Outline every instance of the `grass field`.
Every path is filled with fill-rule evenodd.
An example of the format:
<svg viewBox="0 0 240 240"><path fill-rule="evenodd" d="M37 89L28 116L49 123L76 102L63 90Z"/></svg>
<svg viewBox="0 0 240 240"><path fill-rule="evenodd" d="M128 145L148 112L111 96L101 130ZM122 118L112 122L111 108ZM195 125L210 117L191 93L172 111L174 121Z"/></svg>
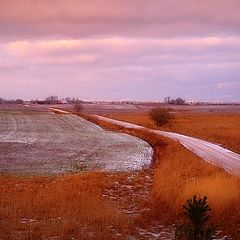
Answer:
<svg viewBox="0 0 240 240"><path fill-rule="evenodd" d="M208 113L179 113L175 115L175 119L172 123L167 125L160 128L162 130L176 132L196 137L212 142L219 144L232 150L240 154L240 114L236 114L228 113L230 114ZM129 113L125 114L119 113L117 114L109 114L108 117L141 125L151 128L157 128L156 126L152 121L147 113Z"/></svg>
<svg viewBox="0 0 240 240"><path fill-rule="evenodd" d="M172 224L183 220L182 207L186 200L194 195L202 196L207 195L209 203L212 209L212 222L219 225L224 234L229 234L235 239L240 239L240 204L240 178L228 174L221 169L207 163L177 143L165 138L139 130L131 130L91 118L92 121L97 123L108 130L112 130L137 136L150 143L154 150L152 167L146 170L121 173L103 173L95 172L64 176L42 177L20 177L0 176L0 239L115 239L172 239Z"/></svg>
<svg viewBox="0 0 240 240"><path fill-rule="evenodd" d="M89 173L91 174L73 175L62 177L36 177L32 178L14 177L0 177L1 190L0 205L0 239L68 239L72 238L91 239L96 235L100 239L112 239L115 233L112 229L118 230L120 235L122 230L126 231L130 223L128 218L116 208L118 207L107 200L102 198L102 191L106 188L107 182L106 175L98 173Z"/></svg>
<svg viewBox="0 0 240 240"><path fill-rule="evenodd" d="M128 132L130 134L139 136L150 143L154 148L153 184L151 188L152 197L150 202L151 210L148 214L148 219L157 219L165 223L173 222L177 219L182 219L182 206L186 200L195 195L200 197L207 196L209 203L212 208L212 221L223 228L227 232L231 234L236 239L240 238L239 232L240 226L240 178L229 174L220 168L207 163L177 143L161 137L138 130L125 130L121 127L116 126L112 124L92 119L104 127L118 131Z"/></svg>

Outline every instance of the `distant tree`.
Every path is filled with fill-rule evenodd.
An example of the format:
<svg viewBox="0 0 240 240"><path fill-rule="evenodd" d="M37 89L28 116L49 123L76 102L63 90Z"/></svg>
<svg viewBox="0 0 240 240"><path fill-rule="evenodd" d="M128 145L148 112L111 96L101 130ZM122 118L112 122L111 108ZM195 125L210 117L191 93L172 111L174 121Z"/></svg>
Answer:
<svg viewBox="0 0 240 240"><path fill-rule="evenodd" d="M184 105L185 104L185 100L183 100L183 99L179 97L175 99L175 104L178 105Z"/></svg>
<svg viewBox="0 0 240 240"><path fill-rule="evenodd" d="M71 103L71 97L67 97L64 99L68 102L66 103Z"/></svg>
<svg viewBox="0 0 240 240"><path fill-rule="evenodd" d="M179 97L175 99L171 99L167 97L166 99L165 97L165 102L168 101L168 104L177 105L184 105L185 104L185 100Z"/></svg>
<svg viewBox="0 0 240 240"><path fill-rule="evenodd" d="M65 98L68 103L71 104L80 103L78 102L83 103L85 102L77 98L73 97L74 98L68 97Z"/></svg>
<svg viewBox="0 0 240 240"><path fill-rule="evenodd" d="M0 98L0 104L3 104L5 102L3 98Z"/></svg>
<svg viewBox="0 0 240 240"><path fill-rule="evenodd" d="M73 100L73 103L83 103L85 102L77 98L73 98L72 102Z"/></svg>
<svg viewBox="0 0 240 240"><path fill-rule="evenodd" d="M16 99L15 102L17 104L23 104L25 102L21 99Z"/></svg>
<svg viewBox="0 0 240 240"><path fill-rule="evenodd" d="M39 99L31 99L30 102L30 104L36 104L38 100Z"/></svg>
<svg viewBox="0 0 240 240"><path fill-rule="evenodd" d="M78 101L73 104L74 108L74 112L75 110L78 114L79 113L83 110L83 106L81 102L79 101Z"/></svg>
<svg viewBox="0 0 240 240"><path fill-rule="evenodd" d="M170 99L169 101L169 105L170 104L174 105L176 102L176 100L174 99Z"/></svg>
<svg viewBox="0 0 240 240"><path fill-rule="evenodd" d="M164 98L164 102L167 104L171 103L170 102L170 97L168 96Z"/></svg>
<svg viewBox="0 0 240 240"><path fill-rule="evenodd" d="M6 102L4 103L11 104L15 104L15 100L13 99L8 99L4 101Z"/></svg>
<svg viewBox="0 0 240 240"><path fill-rule="evenodd" d="M58 96L53 95L48 97L44 100L47 101L51 104L59 103L57 102L59 101Z"/></svg>
<svg viewBox="0 0 240 240"><path fill-rule="evenodd" d="M149 112L151 118L155 123L157 126L161 126L165 124L170 122L173 118L172 114L169 112L172 111L168 108L157 107L152 109L151 108L150 114Z"/></svg>

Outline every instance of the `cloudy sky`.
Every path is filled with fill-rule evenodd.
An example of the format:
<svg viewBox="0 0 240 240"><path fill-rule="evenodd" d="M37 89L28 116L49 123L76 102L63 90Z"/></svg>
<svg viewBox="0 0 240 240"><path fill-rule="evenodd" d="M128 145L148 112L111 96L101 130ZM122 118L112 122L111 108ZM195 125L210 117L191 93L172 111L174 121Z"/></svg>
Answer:
<svg viewBox="0 0 240 240"><path fill-rule="evenodd" d="M161 100L166 96L209 101L240 101L240 0L84 0L0 0L0 97L6 98L41 99L51 95L79 97L84 100L111 100L122 99L145 100Z"/></svg>

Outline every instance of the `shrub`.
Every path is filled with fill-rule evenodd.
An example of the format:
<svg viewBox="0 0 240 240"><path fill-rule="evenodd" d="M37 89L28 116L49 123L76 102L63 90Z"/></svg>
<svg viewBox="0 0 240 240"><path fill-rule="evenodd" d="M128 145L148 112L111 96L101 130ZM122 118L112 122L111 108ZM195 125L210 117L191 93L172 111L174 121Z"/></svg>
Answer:
<svg viewBox="0 0 240 240"><path fill-rule="evenodd" d="M80 102L76 102L74 105L74 110L78 113L82 111L83 109L83 107L81 103Z"/></svg>
<svg viewBox="0 0 240 240"><path fill-rule="evenodd" d="M172 114L170 113L170 109L168 108L157 107L152 109L151 108L150 115L151 119L153 120L158 127L163 125L171 121L173 118Z"/></svg>

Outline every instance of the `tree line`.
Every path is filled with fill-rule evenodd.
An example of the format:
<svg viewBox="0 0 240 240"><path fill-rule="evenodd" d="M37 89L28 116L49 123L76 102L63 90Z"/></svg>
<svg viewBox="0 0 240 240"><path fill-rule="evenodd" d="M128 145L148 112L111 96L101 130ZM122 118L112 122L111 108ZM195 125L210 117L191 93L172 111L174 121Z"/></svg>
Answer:
<svg viewBox="0 0 240 240"><path fill-rule="evenodd" d="M164 98L164 103L168 104L177 105L182 105L186 104L186 101L180 97L179 97L175 99L171 99L169 96Z"/></svg>
<svg viewBox="0 0 240 240"><path fill-rule="evenodd" d="M20 99L8 99L0 98L0 104L23 104L24 102L24 100Z"/></svg>
<svg viewBox="0 0 240 240"><path fill-rule="evenodd" d="M25 103L34 104L57 104L66 103L73 104L77 103L81 103L85 102L79 99L74 97L70 97L62 98L61 99L57 96L53 95L48 97L43 100L34 99L29 101L24 101L24 100L19 98L15 99L10 99L0 98L0 104L27 104Z"/></svg>

